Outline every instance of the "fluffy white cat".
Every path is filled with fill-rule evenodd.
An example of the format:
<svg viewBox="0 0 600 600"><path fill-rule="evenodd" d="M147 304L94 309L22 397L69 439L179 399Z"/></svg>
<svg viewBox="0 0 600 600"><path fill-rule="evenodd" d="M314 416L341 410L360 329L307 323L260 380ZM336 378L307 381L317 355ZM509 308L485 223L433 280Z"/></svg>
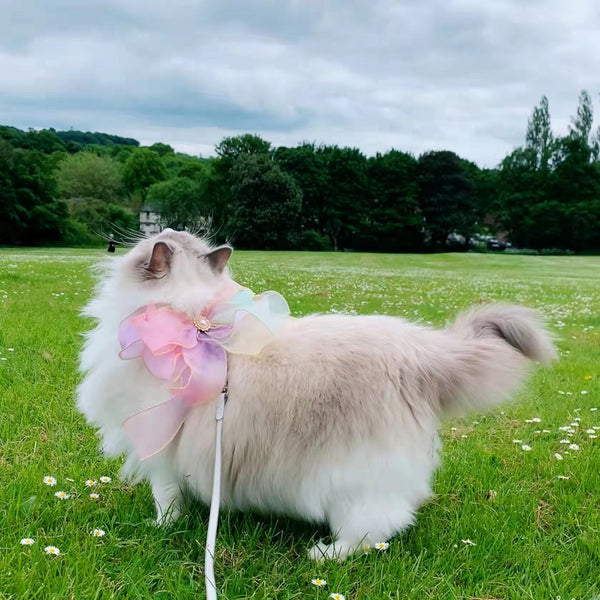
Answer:
<svg viewBox="0 0 600 600"><path fill-rule="evenodd" d="M329 524L334 541L331 545L317 544L309 553L314 559L343 557L398 533L412 523L416 509L431 495L431 479L438 462L438 424L444 414L459 414L470 408L483 409L510 397L523 381L528 359L547 363L555 357L554 345L534 312L517 306L489 305L460 315L452 325L440 330L411 324L397 317L320 315L294 319L257 356L229 355L229 398L224 418L222 502L226 507L272 512ZM126 418L139 411L169 399L169 383L153 377L140 359L120 360L119 322L147 303L165 303L193 319L229 277L230 247L213 248L188 233L168 230L140 242L127 254L112 260L85 312L99 323L87 336L80 364L85 376L78 390L78 406L90 423L100 428L105 453L112 456L126 453L125 473L137 473L151 482L159 523L169 523L181 515L184 490L208 503L211 493L215 435L215 404L195 406L175 439L160 454L141 462L120 425Z"/></svg>

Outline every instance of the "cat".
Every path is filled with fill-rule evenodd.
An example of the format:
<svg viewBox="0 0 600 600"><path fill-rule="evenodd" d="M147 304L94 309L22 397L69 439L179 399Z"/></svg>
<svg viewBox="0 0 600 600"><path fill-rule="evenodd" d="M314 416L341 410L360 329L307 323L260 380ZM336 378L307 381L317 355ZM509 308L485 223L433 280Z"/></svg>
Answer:
<svg viewBox="0 0 600 600"><path fill-rule="evenodd" d="M550 362L557 355L552 339L535 312L519 306L489 304L460 314L453 324L438 330L386 316L313 315L291 320L257 355L229 355L228 360L229 395L223 427L222 470L222 504L232 509L271 512L329 525L333 542L316 544L308 553L313 559L342 558L396 535L412 523L417 510L431 495L431 477L439 462L438 428L441 418L491 406L511 397L524 381L528 361ZM230 277L228 262L232 249L228 246L213 247L188 233L167 230L142 240L123 257L113 258L84 314L97 320L97 326L87 335L80 362L84 377L78 389L78 406L91 424L100 428L103 450L109 456L126 455L124 474L150 480L159 525L171 523L183 512L185 491L206 503L210 502L215 444L215 403L195 406L174 440L160 453L141 462L120 424L134 413L169 399L169 383L153 377L140 359L119 359L118 324L143 305L164 303L193 319Z"/></svg>

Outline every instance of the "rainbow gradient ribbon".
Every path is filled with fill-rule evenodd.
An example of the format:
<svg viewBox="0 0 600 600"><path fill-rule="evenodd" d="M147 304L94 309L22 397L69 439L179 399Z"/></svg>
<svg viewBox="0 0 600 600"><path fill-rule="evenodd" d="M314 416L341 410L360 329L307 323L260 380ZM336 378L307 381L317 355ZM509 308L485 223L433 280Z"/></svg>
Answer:
<svg viewBox="0 0 600 600"><path fill-rule="evenodd" d="M214 401L222 391L227 382L227 353L258 354L290 317L289 307L282 295L271 291L258 295L234 282L228 282L193 320L165 305L150 304L141 308L122 321L119 329L120 357L124 359L142 358L149 371L158 378L171 382L172 397L164 402L131 415L121 424L142 461L162 451L175 437L194 406Z"/></svg>

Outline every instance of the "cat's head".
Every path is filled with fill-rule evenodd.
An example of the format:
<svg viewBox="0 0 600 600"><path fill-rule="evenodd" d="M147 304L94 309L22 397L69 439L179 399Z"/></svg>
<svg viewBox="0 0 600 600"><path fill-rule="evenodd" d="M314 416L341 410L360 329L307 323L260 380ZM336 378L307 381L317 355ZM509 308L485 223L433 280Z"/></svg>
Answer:
<svg viewBox="0 0 600 600"><path fill-rule="evenodd" d="M117 271L118 289L126 302L128 311L133 305L137 307L152 303L167 303L177 310L193 314L209 301L220 288L231 279L227 264L233 248L227 246L211 247L207 242L186 232L165 229L161 233L142 240L126 255L120 259Z"/></svg>

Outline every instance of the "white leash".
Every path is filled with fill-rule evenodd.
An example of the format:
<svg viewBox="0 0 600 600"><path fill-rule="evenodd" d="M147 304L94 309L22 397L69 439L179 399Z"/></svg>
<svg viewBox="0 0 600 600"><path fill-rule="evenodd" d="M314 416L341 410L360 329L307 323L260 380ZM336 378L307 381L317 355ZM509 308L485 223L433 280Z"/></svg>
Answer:
<svg viewBox="0 0 600 600"><path fill-rule="evenodd" d="M228 397L227 384L217 399L216 410L216 429L215 454L213 484L205 553L205 578L206 596L207 600L217 600L216 584L214 574L214 556L220 504L221 482L221 446L222 428L225 405Z"/></svg>

